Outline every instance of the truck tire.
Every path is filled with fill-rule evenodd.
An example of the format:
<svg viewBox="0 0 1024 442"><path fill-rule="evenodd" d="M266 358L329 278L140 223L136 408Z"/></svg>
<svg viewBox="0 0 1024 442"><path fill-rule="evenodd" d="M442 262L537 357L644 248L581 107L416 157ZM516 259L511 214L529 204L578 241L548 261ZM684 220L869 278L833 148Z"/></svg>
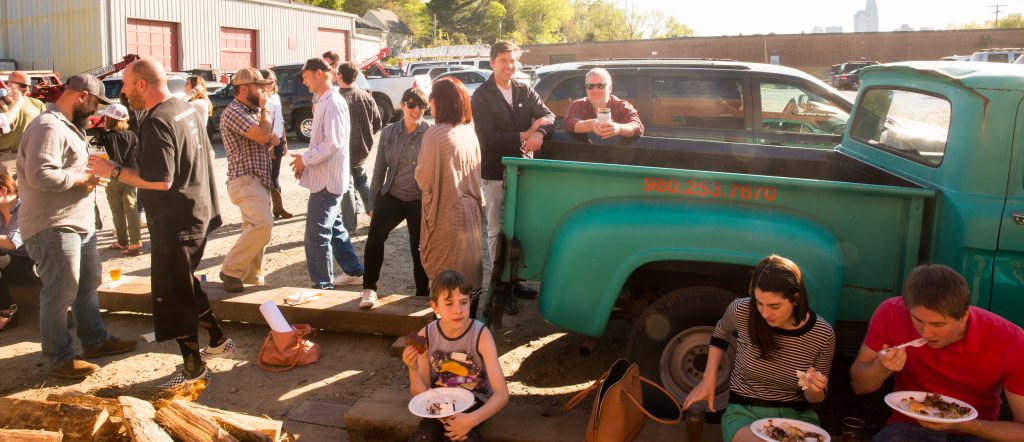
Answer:
<svg viewBox="0 0 1024 442"><path fill-rule="evenodd" d="M394 110L388 97L380 95L374 95L374 100L385 126L395 120Z"/></svg>
<svg viewBox="0 0 1024 442"><path fill-rule="evenodd" d="M859 78L858 80L854 80L851 85L851 90L852 90L856 91L860 89L860 85L861 85Z"/></svg>
<svg viewBox="0 0 1024 442"><path fill-rule="evenodd" d="M687 395L701 380L707 360L709 342L715 326L727 307L736 297L732 292L714 287L689 287L674 290L658 299L645 310L635 323L628 342L628 358L639 365L642 374L649 379L659 383L675 396L681 406ZM734 346L730 346L720 364L717 375L715 410L723 410L728 403L729 381L734 355ZM653 409L664 412L670 411L674 405L666 401L652 403Z"/></svg>
<svg viewBox="0 0 1024 442"><path fill-rule="evenodd" d="M292 127L297 137L302 141L308 143L310 139L313 125L313 115L311 109L305 109L298 111L294 118L293 117Z"/></svg>

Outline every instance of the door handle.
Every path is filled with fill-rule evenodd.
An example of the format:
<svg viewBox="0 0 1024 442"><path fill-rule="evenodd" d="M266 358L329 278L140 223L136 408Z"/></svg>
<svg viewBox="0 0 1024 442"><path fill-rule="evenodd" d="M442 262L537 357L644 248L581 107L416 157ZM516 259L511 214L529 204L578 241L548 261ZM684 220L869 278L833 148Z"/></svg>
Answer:
<svg viewBox="0 0 1024 442"><path fill-rule="evenodd" d="M1024 211L1012 211L1011 215L1016 223L1020 225L1024 225Z"/></svg>

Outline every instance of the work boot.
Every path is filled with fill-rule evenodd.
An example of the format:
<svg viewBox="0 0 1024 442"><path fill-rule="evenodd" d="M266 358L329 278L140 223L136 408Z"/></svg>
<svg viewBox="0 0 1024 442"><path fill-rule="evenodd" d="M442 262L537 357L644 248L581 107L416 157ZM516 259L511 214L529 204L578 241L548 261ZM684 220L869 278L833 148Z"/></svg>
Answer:
<svg viewBox="0 0 1024 442"><path fill-rule="evenodd" d="M100 344L84 348L82 357L86 359L91 359L99 357L124 353L134 350L137 345L137 341L130 341L122 340L114 336L110 336L105 341Z"/></svg>
<svg viewBox="0 0 1024 442"><path fill-rule="evenodd" d="M538 291L534 289L527 286L521 281L514 282L512 293L513 291L513 296L523 299L533 299L537 297Z"/></svg>
<svg viewBox="0 0 1024 442"><path fill-rule="evenodd" d="M238 278L233 277L220 272L219 276L222 282L222 287L224 291L234 293L242 292L244 288L242 281Z"/></svg>
<svg viewBox="0 0 1024 442"><path fill-rule="evenodd" d="M90 363L76 356L63 364L50 370L50 375L57 377L69 379L83 379L85 378L99 369L98 365Z"/></svg>
<svg viewBox="0 0 1024 442"><path fill-rule="evenodd" d="M273 207L273 215L275 219L281 218L282 219L288 219L293 217L294 215L286 211L283 206L282 194L281 194L280 190L272 189L271 192Z"/></svg>

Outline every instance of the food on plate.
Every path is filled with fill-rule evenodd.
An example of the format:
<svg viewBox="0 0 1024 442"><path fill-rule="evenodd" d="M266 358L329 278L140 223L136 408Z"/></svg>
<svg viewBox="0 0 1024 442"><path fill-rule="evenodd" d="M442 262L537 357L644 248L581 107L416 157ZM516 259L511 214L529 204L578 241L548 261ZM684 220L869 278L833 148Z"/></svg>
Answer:
<svg viewBox="0 0 1024 442"><path fill-rule="evenodd" d="M773 440L783 442L804 442L808 440L814 440L819 442L823 442L825 439L824 435L816 432L803 430L792 425L784 422L779 423L779 425L775 425L772 419L768 419L767 423L761 429L764 434Z"/></svg>
<svg viewBox="0 0 1024 442"><path fill-rule="evenodd" d="M409 334L405 338L405 345L414 347L419 354L425 353L428 348L428 342L426 338L422 336L418 335L417 331Z"/></svg>
<svg viewBox="0 0 1024 442"><path fill-rule="evenodd" d="M447 415L454 414L454 408L455 404L451 399L445 398L440 401L429 401L427 404L427 412L432 415L438 415L445 414Z"/></svg>
<svg viewBox="0 0 1024 442"><path fill-rule="evenodd" d="M902 399L901 402L905 403L906 409L909 412L922 415L947 419L958 419L966 416L970 414L971 408L961 406L953 402L944 400L941 395L933 393L926 393L925 397L921 402L912 396Z"/></svg>
<svg viewBox="0 0 1024 442"><path fill-rule="evenodd" d="M809 386L807 379L807 372L805 371L796 370L796 375L798 378L798 384L802 390L808 390Z"/></svg>

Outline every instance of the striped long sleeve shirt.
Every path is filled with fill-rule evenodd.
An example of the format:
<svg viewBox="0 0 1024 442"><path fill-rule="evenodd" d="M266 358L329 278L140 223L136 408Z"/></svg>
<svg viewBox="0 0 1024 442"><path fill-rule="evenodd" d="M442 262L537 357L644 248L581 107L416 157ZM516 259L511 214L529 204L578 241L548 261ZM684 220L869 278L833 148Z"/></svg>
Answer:
<svg viewBox="0 0 1024 442"><path fill-rule="evenodd" d="M350 132L350 118L347 104L337 91L328 90L316 98L314 105L314 115L312 132L308 149L302 156L305 168L300 179L300 185L315 193L325 189L332 194L343 195L348 188L350 176L349 146Z"/></svg>
<svg viewBox="0 0 1024 442"><path fill-rule="evenodd" d="M765 401L801 404L806 404L795 370L805 371L810 367L829 377L836 344L833 328L822 318L811 311L811 317L801 328L792 330L775 328L776 337L779 347L770 360L761 359L759 350L752 343L747 325L751 314L758 314L756 310L751 308L752 298L744 297L732 302L715 328L710 344L725 351L732 340L736 345L736 354L730 380L730 390L734 399L737 394L742 397Z"/></svg>

